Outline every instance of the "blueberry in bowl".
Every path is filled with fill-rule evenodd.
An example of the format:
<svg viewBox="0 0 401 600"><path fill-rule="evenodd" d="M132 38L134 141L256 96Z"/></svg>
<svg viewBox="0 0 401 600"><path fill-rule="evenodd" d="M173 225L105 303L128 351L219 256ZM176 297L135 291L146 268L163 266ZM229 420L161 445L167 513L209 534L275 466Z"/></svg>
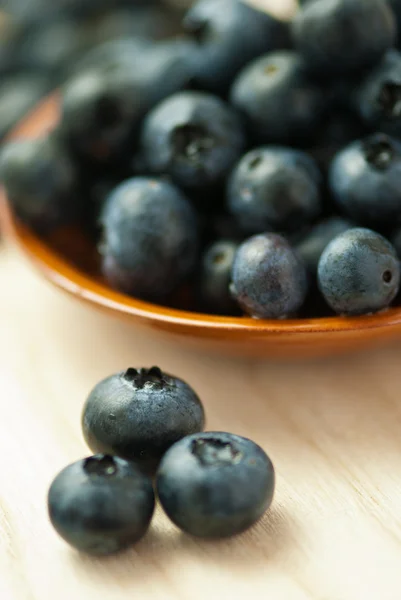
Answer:
<svg viewBox="0 0 401 600"><path fill-rule="evenodd" d="M398 307L398 256L389 239L399 248L397 234L400 228L398 103L399 54L393 45L391 9L372 0L355 3L355 15L377 14L377 31L360 31L349 65L334 65L327 49L318 62L304 34L294 33L318 14L317 32L333 26L311 0L292 24L295 45L265 39L263 47L243 33L249 58L228 55L238 51L233 41L242 6L232 5L231 24L222 29L218 4L198 3L211 11L205 31L166 41L122 40L99 49L56 96L51 97L15 129L11 146L2 152L1 167L5 195L1 202L1 223L51 281L79 299L129 320L177 336L183 344L207 347L209 351L269 356L315 356L361 346L401 334L401 311ZM368 228L375 241L353 241L339 272L345 289L329 287L339 250L326 256L341 234ZM201 82L199 55L211 51L231 66L221 88ZM348 0L319 0L320 7L336 7L334 31L338 31L338 15L342 15L352 31L356 23ZM268 18L259 23L287 33L291 29ZM337 304L338 290L357 304ZM110 447L93 447L94 451L110 453ZM373 292L358 299L362 288Z"/></svg>

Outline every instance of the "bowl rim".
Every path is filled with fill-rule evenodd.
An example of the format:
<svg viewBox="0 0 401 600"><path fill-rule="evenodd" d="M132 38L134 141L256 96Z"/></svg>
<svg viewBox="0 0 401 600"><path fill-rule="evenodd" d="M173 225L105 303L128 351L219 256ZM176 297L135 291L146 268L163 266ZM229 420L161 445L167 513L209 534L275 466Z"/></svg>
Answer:
<svg viewBox="0 0 401 600"><path fill-rule="evenodd" d="M182 332L197 329L222 332L233 332L253 334L264 337L280 333L291 334L348 332L391 327L401 324L401 307L390 308L375 314L352 317L333 316L321 318L270 320L255 319L250 317L225 317L180 310L149 303L123 294L92 278L59 255L32 231L18 221L7 200L5 192L0 190L0 221L6 234L19 246L42 274L57 287L89 303L112 312L130 316L152 324L156 327L169 326ZM35 137L51 129L57 123L59 112L59 94L53 94L42 102L16 127L8 138L12 140L23 137Z"/></svg>

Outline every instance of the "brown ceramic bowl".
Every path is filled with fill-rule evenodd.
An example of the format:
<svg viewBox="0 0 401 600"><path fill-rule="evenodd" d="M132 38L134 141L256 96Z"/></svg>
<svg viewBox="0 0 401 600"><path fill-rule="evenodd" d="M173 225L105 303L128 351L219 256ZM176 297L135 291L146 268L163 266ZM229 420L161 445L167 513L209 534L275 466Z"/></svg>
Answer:
<svg viewBox="0 0 401 600"><path fill-rule="evenodd" d="M0 216L4 230L19 246L48 280L77 299L121 317L130 322L166 332L183 340L199 346L203 345L215 351L257 356L286 357L300 357L328 355L370 345L401 335L401 308L396 308L371 316L352 318L333 317L312 319L279 321L244 318L225 318L193 313L154 305L129 297L110 288L104 281L99 273L96 251L79 231L60 231L55 235L45 240L38 237L15 219L3 194L0 203ZM39 135L53 127L58 118L58 98L54 96L47 100L22 122L13 133L13 138Z"/></svg>

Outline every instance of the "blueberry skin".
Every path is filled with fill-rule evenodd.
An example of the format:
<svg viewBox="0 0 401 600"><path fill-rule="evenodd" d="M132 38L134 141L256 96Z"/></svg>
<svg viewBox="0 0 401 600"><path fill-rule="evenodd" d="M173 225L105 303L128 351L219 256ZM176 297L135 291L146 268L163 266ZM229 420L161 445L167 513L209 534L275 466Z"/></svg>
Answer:
<svg viewBox="0 0 401 600"><path fill-rule="evenodd" d="M105 63L103 67L91 68L71 79L63 89L60 129L66 141L78 156L96 164L119 163L128 157L134 146L141 121L147 112L163 99L187 86L191 76L190 63L188 53L188 43L181 41L173 41L156 44L147 50L142 46L143 52L131 53L136 59L131 62L125 58Z"/></svg>
<svg viewBox="0 0 401 600"><path fill-rule="evenodd" d="M322 209L320 196L321 176L315 162L306 153L288 148L271 146L257 148L244 155L232 173L228 184L227 203L228 212L235 217L240 227L246 232L251 234L274 230L283 232L300 228L309 223L318 216Z"/></svg>
<svg viewBox="0 0 401 600"><path fill-rule="evenodd" d="M184 29L197 43L198 50L195 54L194 71L194 79L197 85L201 89L224 94L228 89L234 78L247 63L261 55L274 50L288 47L289 39L288 25L267 14L239 0L200 0L190 8L183 22ZM238 40L241 40L241 50L238 49Z"/></svg>
<svg viewBox="0 0 401 600"><path fill-rule="evenodd" d="M335 200L341 210L359 223L378 227L393 226L400 222L401 212L401 189L399 184L401 175L401 142L384 134L374 134L363 140L357 141L348 146L337 155L333 161L329 173L329 185Z"/></svg>
<svg viewBox="0 0 401 600"><path fill-rule="evenodd" d="M100 221L103 231L103 242L101 248L104 272L110 283L125 292L141 298L153 300L162 299L175 289L194 269L198 252L198 231L196 215L188 201L176 187L166 181L141 177L135 177L120 184L107 199L101 214Z"/></svg>
<svg viewBox="0 0 401 600"><path fill-rule="evenodd" d="M319 260L323 252L328 245L334 238L350 229L356 227L352 222L344 218L338 216L334 216L326 219L311 228L301 241L296 245L296 249L310 275L316 278Z"/></svg>
<svg viewBox="0 0 401 600"><path fill-rule="evenodd" d="M371 230L362 228L353 228L335 238L325 249L320 259L318 267L318 282L320 290L329 306L338 314L349 315L360 315L376 312L388 307L397 295L400 284L400 264L395 249L386 238Z"/></svg>
<svg viewBox="0 0 401 600"><path fill-rule="evenodd" d="M398 228L397 230L392 233L390 240L392 244L396 251L398 257L401 259L401 228Z"/></svg>
<svg viewBox="0 0 401 600"><path fill-rule="evenodd" d="M60 472L51 484L48 495L48 510L51 523L62 538L74 548L91 554L104 555L115 553L137 542L145 535L154 512L155 499L151 480L133 464L120 458L99 454L73 463Z"/></svg>
<svg viewBox="0 0 401 600"><path fill-rule="evenodd" d="M270 506L274 495L275 475L273 466L268 456L259 446L250 440L233 434L218 432L207 432L186 437L171 448L163 458L157 473L156 483L157 493L162 506L171 520L186 533L203 538L223 538L236 535L244 531L256 523Z"/></svg>
<svg viewBox="0 0 401 600"><path fill-rule="evenodd" d="M203 407L198 397L191 387L183 381L163 372L157 366L150 369L129 369L111 376L98 383L90 393L83 410L82 419L82 426L84 437L88 445L93 451L117 455L128 460L133 460L144 470L150 472L154 471L163 455L171 445L186 436L203 430L205 420Z"/></svg>
<svg viewBox="0 0 401 600"><path fill-rule="evenodd" d="M239 246L238 242L223 239L215 242L208 246L205 251L202 258L199 279L199 293L203 306L211 312L217 314L236 314L238 310L230 292L231 272L234 259L237 250Z"/></svg>
<svg viewBox="0 0 401 600"><path fill-rule="evenodd" d="M275 143L279 144L306 143L310 144L317 133L319 125L326 109L326 101L323 90L310 80L306 72L304 62L295 52L287 51L281 51L268 54L252 62L242 70L234 82L230 94L231 102L245 117L253 140L259 143Z"/></svg>
<svg viewBox="0 0 401 600"><path fill-rule="evenodd" d="M296 15L292 23L292 35L294 44L309 66L316 71L326 75L333 74L344 74L362 69L371 66L381 58L386 51L394 45L397 33L395 18L391 10L383 0L315 0L306 4Z"/></svg>
<svg viewBox="0 0 401 600"><path fill-rule="evenodd" d="M233 110L219 98L202 92L188 91L173 95L154 108L144 120L141 137L141 149L145 164L151 173L169 174L175 182L185 188L196 188L214 185L223 180L239 157L245 146L245 138L241 122Z"/></svg>
<svg viewBox="0 0 401 600"><path fill-rule="evenodd" d="M231 293L244 311L256 318L275 319L284 318L296 312L304 303L308 288L306 270L301 260L282 236L271 233L266 233L253 236L240 245L234 260L232 274Z"/></svg>
<svg viewBox="0 0 401 600"><path fill-rule="evenodd" d="M13 141L3 149L0 161L0 175L6 190L9 201L20 219L37 231L46 233L56 227L69 224L78 218L80 208L76 191L77 171L71 160L54 135L50 135L42 138Z"/></svg>
<svg viewBox="0 0 401 600"><path fill-rule="evenodd" d="M399 137L401 136L401 55L398 51L392 50L387 53L383 59L362 81L358 87L354 97L354 104L357 111L362 119L370 129L377 130Z"/></svg>

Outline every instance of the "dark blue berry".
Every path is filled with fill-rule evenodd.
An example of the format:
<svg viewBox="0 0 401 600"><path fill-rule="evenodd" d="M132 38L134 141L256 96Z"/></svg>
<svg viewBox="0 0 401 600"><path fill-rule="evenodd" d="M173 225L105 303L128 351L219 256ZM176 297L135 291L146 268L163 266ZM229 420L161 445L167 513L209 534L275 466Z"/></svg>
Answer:
<svg viewBox="0 0 401 600"><path fill-rule="evenodd" d="M11 142L3 151L0 163L0 174L10 202L19 218L38 231L45 232L58 226L69 224L76 219L80 209L75 187L77 175L76 169L67 154L53 135L42 138Z"/></svg>
<svg viewBox="0 0 401 600"><path fill-rule="evenodd" d="M237 252L233 263L231 292L243 310L254 317L275 319L287 317L297 312L304 303L307 292L307 277L305 268L301 260L284 238L279 235L271 233L267 233L254 236L242 243Z"/></svg>
<svg viewBox="0 0 401 600"><path fill-rule="evenodd" d="M74 462L58 474L51 485L48 495L48 509L51 523L62 538L76 549L93 554L105 555L117 552L140 540L148 529L154 510L155 499L151 480L138 469L134 464L118 458L101 454Z"/></svg>
<svg viewBox="0 0 401 600"><path fill-rule="evenodd" d="M326 108L326 102L323 90L310 80L305 70L304 62L295 52L283 51L265 55L250 63L238 76L234 82L231 92L231 103L245 115L252 138L261 143L277 143L281 144L306 142L310 145L316 133Z"/></svg>
<svg viewBox="0 0 401 600"><path fill-rule="evenodd" d="M390 240L396 251L398 256L400 260L401 258L401 228L396 229L391 236Z"/></svg>
<svg viewBox="0 0 401 600"><path fill-rule="evenodd" d="M129 369L111 376L98 383L90 393L83 410L82 423L84 437L92 451L118 455L129 460L133 460L145 470L152 471L158 464L163 455L171 445L187 435L202 431L204 424L204 410L198 397L191 387L181 380L163 372L156 366L149 369Z"/></svg>
<svg viewBox="0 0 401 600"><path fill-rule="evenodd" d="M370 72L358 87L354 99L357 111L362 119L370 129L374 129L388 133L397 137L401 137L401 54L396 51L390 51L385 56L381 62Z"/></svg>
<svg viewBox="0 0 401 600"><path fill-rule="evenodd" d="M237 74L248 62L265 53L277 49L288 47L288 25L240 0L200 0L189 10L183 22L185 31L196 41L198 49L194 56L194 77L196 85L201 89L222 93L226 91Z"/></svg>
<svg viewBox="0 0 401 600"><path fill-rule="evenodd" d="M211 244L205 251L202 258L199 279L199 292L202 304L210 312L218 314L235 314L238 310L229 290L231 279L231 272L235 254L239 246L238 242L227 240L220 240Z"/></svg>
<svg viewBox="0 0 401 600"><path fill-rule="evenodd" d="M173 446L164 457L158 470L156 483L158 496L165 511L171 520L185 532L195 536L207 538L222 538L239 534L255 524L269 507L273 498L275 483L275 475L273 466L268 456L259 446L250 440L233 434L217 432L208 432L187 437Z"/></svg>
<svg viewBox="0 0 401 600"><path fill-rule="evenodd" d="M375 232L368 229L357 228L349 230L335 238L325 249L320 259L318 269L318 281L320 290L329 306L338 314L351 315L357 315L375 312L387 308L397 295L400 283L400 264L395 250L387 239Z"/></svg>
<svg viewBox="0 0 401 600"><path fill-rule="evenodd" d="M239 157L245 145L244 132L238 117L229 106L215 96L201 92L187 91L169 97L151 111L144 121L141 138L141 147L145 162L150 172L170 175L176 183L186 188L195 188L213 185L223 180Z"/></svg>
<svg viewBox="0 0 401 600"><path fill-rule="evenodd" d="M100 219L103 229L103 243L101 247L104 273L111 284L125 292L141 298L150 299L162 299L176 288L192 271L196 263L198 247L198 236L196 216L192 207L180 191L168 182L156 179L136 177L121 183L112 193L106 201Z"/></svg>
<svg viewBox="0 0 401 600"><path fill-rule="evenodd" d="M229 212L234 215L240 227L245 231L252 234L271 230L284 231L298 229L309 223L318 216L321 210L320 186L321 177L315 162L306 153L288 148L271 146L254 149L244 156L234 170L229 181L227 203Z"/></svg>
<svg viewBox="0 0 401 600"><path fill-rule="evenodd" d="M158 44L141 53L132 52L132 56L137 58L131 64L124 55L120 62L117 56L115 62L111 61L97 68L90 69L69 81L63 90L60 128L64 138L78 155L87 160L97 163L117 163L122 161L132 150L140 123L145 114L161 100L186 86L191 76L187 49L188 43L172 41Z"/></svg>
<svg viewBox="0 0 401 600"><path fill-rule="evenodd" d="M310 273L314 278L317 274L317 269L320 258L324 250L333 239L342 233L354 227L353 223L341 217L334 216L320 222L309 230L307 233L296 246L296 250Z"/></svg>
<svg viewBox="0 0 401 600"><path fill-rule="evenodd" d="M335 158L330 168L329 178L331 191L339 207L349 216L359 222L374 227L393 226L400 221L401 213L401 189L400 185L401 171L401 143L385 134L375 134L363 140L354 142L339 153Z"/></svg>
<svg viewBox="0 0 401 600"><path fill-rule="evenodd" d="M314 0L306 4L296 15L292 24L292 29L294 44L310 67L326 75L333 73L342 74L362 69L370 66L379 60L387 50L394 45L396 38L396 25L394 15L386 3L381 0Z"/></svg>
<svg viewBox="0 0 401 600"><path fill-rule="evenodd" d="M333 109L326 121L322 126L318 137L313 146L308 148L308 151L313 157L323 172L327 173L331 162L337 153L350 143L365 136L369 131L368 129L354 113L349 110L339 110Z"/></svg>

